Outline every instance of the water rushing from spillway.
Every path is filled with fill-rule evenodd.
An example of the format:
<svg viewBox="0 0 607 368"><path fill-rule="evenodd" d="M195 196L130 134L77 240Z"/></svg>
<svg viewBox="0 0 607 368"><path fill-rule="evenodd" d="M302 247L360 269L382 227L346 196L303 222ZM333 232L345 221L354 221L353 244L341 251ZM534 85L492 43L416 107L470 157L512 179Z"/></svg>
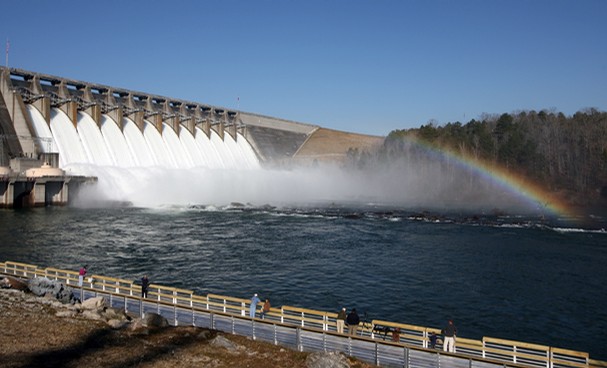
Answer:
<svg viewBox="0 0 607 368"><path fill-rule="evenodd" d="M162 134L147 120L142 132L131 119L125 117L119 125L107 115L103 115L99 126L87 113L79 112L75 127L66 114L56 107L51 110L50 128L40 113L33 105L26 105L38 137L46 139L52 139L53 143L42 147L44 153L59 153L61 167L86 164L101 166L134 167L150 167L190 169L195 167L233 169L256 169L260 167L258 159L246 139L238 132L236 140L227 133L222 140L216 132L211 131L210 138L197 127L194 135L186 129L181 129L178 135L168 124L163 124Z"/></svg>
<svg viewBox="0 0 607 368"><path fill-rule="evenodd" d="M41 148L43 153L59 153L59 166L70 174L95 176L99 178L99 183L93 196L100 200L133 201L140 200L138 204L149 205L151 200L163 203L175 202L175 196L162 200L165 193L175 191L178 198L181 191L185 196L177 202L186 201L194 188L206 191L210 187L224 188L225 184L203 182L210 178L225 177L229 181L241 179L246 171L257 171L260 167L259 160L250 145L242 134L238 133L236 139L226 133L223 139L213 130L209 137L198 127L193 134L186 129L181 129L178 135L168 124L163 124L162 133L147 120L141 131L131 119L125 117L119 125L107 115L102 115L99 125L87 113L79 112L75 126L64 112L56 108L51 109L51 124L47 124L40 112L32 105L26 105L36 133L43 143ZM153 182L157 186L146 191L149 182ZM143 197L134 193L150 193ZM192 187L197 181L200 185Z"/></svg>

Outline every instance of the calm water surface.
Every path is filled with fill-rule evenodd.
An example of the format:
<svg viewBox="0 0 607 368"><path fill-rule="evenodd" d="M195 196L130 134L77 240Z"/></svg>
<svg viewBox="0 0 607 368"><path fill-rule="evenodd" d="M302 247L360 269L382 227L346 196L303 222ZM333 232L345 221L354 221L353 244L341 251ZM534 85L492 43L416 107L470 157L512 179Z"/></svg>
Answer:
<svg viewBox="0 0 607 368"><path fill-rule="evenodd" d="M197 207L175 207L159 209L127 208L98 209L56 208L0 211L0 259L75 270L82 264L90 264L90 273L138 280L146 272L155 283L192 289L199 295L213 293L248 298L254 293L271 300L274 306L287 305L333 311L341 307L355 308L370 319L380 319L441 328L449 318L453 318L462 337L478 339L486 336L530 342L590 352L592 358L607 360L607 291L607 234L601 231L519 217L468 217L460 215L421 218L405 211L372 208L224 209ZM601 217L594 229L606 228Z"/></svg>

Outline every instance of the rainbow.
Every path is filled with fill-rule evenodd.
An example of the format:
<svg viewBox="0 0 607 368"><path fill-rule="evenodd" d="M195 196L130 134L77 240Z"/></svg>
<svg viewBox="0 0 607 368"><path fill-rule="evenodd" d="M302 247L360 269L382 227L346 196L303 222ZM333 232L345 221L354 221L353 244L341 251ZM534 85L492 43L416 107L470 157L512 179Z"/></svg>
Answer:
<svg viewBox="0 0 607 368"><path fill-rule="evenodd" d="M573 217L575 213L571 208L564 200L549 192L546 188L539 185L520 175L491 163L460 154L451 149L441 148L414 137L408 136L403 139L424 149L440 160L448 159L449 161L454 162L464 169L474 173L522 199L532 207L555 216Z"/></svg>

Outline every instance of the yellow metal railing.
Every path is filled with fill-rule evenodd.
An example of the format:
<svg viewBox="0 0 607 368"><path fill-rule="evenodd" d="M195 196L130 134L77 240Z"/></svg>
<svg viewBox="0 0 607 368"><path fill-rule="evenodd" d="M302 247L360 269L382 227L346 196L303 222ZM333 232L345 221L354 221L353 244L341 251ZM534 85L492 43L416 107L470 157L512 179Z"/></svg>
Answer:
<svg viewBox="0 0 607 368"><path fill-rule="evenodd" d="M488 337L478 340L457 337L457 352L488 359L498 360L527 366L575 368L607 368L607 362L591 359L588 353L529 343ZM248 316L251 300L241 298L212 294L204 296L195 295L192 290L182 289L154 284L149 285L148 299L180 306L217 311L240 316ZM430 335L434 333L440 335L439 329L379 320L362 323L359 329L363 335L375 339L383 339L387 341L394 341L394 335L398 328L398 343L424 348L428 348ZM283 306L279 308L271 308L266 316L282 323L326 331L336 331L336 313L315 310L290 306ZM40 268L34 265L10 261L0 262L0 273L30 278L41 277L63 281L68 285L78 287L78 272L51 268ZM87 289L126 296L141 297L141 287L132 281L95 274L86 277L83 286ZM263 304L259 303L257 310L258 314Z"/></svg>

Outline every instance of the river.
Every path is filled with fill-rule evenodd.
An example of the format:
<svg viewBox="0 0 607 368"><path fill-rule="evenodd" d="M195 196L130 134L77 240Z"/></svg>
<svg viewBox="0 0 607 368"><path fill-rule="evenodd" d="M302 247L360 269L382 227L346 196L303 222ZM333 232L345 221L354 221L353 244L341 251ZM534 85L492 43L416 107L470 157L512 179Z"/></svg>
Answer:
<svg viewBox="0 0 607 368"><path fill-rule="evenodd" d="M74 270L87 263L90 273L136 280L148 273L152 283L191 289L201 296L210 293L249 298L255 293L271 300L273 306L288 305L335 312L341 307L356 308L363 317L440 328L453 318L461 337L479 339L484 336L523 341L589 352L592 358L607 360L604 343L607 339L607 267L607 238L605 218L595 217L593 227L572 224L568 219L446 213L436 214L370 205L334 205L327 206L286 207L210 206L165 206L153 209L122 206L84 208L60 207L0 211L0 259Z"/></svg>

